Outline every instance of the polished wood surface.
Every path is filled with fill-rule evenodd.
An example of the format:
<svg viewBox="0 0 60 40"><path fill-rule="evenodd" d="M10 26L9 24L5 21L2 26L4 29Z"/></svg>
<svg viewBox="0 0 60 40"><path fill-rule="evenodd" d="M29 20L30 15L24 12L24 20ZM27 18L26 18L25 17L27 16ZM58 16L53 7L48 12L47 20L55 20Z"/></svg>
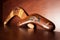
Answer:
<svg viewBox="0 0 60 40"><path fill-rule="evenodd" d="M0 40L60 40L60 32L52 31L52 32L40 30L34 29L36 30L32 29L27 29L19 28L14 26L12 27L13 26L8 26L4 25L4 29L0 29Z"/></svg>

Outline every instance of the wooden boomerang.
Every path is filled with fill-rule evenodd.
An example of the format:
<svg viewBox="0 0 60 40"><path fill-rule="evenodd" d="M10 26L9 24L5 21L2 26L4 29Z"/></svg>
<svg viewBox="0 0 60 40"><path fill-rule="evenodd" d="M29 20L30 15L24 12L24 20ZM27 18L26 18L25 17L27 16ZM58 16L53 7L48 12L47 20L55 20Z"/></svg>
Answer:
<svg viewBox="0 0 60 40"><path fill-rule="evenodd" d="M9 14L7 18L4 22L4 24L8 24L7 23L13 16L17 15L18 16L23 20L25 20L21 23L17 25L19 26L24 25L24 24L32 22L43 27L45 29L50 30L54 30L55 28L55 27L54 23L42 16L36 13L33 14L28 16L24 10L22 8L16 7L15 9L11 11L10 16Z"/></svg>

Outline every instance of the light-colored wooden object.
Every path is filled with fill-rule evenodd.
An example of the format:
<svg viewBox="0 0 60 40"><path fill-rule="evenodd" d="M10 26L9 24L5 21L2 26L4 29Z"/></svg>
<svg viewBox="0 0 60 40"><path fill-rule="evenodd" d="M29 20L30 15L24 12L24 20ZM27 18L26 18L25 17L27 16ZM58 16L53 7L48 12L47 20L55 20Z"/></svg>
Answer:
<svg viewBox="0 0 60 40"><path fill-rule="evenodd" d="M16 15L20 17L22 19L26 18L27 16L23 9L19 7L18 7L14 9L13 9L7 17L4 22L4 24L8 24L7 23L12 17Z"/></svg>

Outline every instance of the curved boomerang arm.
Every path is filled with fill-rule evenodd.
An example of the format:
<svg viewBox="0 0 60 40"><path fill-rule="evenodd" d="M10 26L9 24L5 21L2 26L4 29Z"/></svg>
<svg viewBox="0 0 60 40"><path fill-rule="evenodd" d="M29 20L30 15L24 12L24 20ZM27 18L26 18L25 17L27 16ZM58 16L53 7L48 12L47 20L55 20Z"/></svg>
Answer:
<svg viewBox="0 0 60 40"><path fill-rule="evenodd" d="M16 8L11 11L11 12L7 17L4 22L4 25L7 24L7 23L12 17L16 15L20 17L22 19L23 19L28 16L27 12L25 12L25 10L20 7L16 7Z"/></svg>

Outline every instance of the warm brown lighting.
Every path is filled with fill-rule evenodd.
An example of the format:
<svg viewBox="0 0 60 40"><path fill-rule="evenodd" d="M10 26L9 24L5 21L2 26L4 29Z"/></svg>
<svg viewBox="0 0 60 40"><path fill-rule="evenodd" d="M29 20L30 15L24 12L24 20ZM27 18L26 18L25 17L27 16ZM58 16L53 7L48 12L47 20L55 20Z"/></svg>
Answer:
<svg viewBox="0 0 60 40"><path fill-rule="evenodd" d="M36 25L40 25L41 27L42 28L46 30L53 31L55 28L55 24L48 19L47 19L44 17L36 13L37 14L33 14L25 18L27 19L23 19L26 21L25 22L21 22L23 23L19 24L20 26L31 22L35 24ZM35 27L31 24L28 24L29 29L30 28L34 28Z"/></svg>
<svg viewBox="0 0 60 40"><path fill-rule="evenodd" d="M12 17L16 15L20 17L22 19L26 18L27 17L26 13L22 8L16 7L16 8L12 10L5 20L4 23L4 24L8 24L7 23Z"/></svg>

